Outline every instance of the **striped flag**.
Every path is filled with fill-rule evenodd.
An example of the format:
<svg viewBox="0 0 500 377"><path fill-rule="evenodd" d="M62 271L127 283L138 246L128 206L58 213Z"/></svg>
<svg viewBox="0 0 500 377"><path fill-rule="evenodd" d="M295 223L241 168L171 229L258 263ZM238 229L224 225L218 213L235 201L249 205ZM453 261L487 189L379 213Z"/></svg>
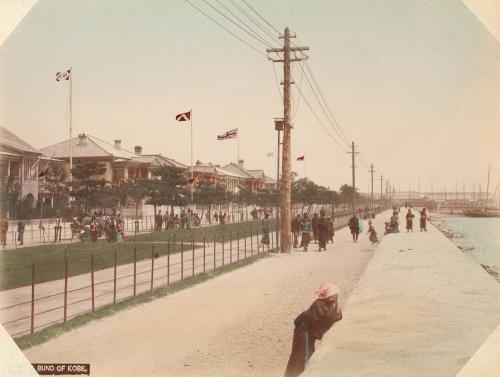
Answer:
<svg viewBox="0 0 500 377"><path fill-rule="evenodd" d="M297 157L297 159L295 160L300 161L304 161L305 156L304 155Z"/></svg>
<svg viewBox="0 0 500 377"><path fill-rule="evenodd" d="M191 118L191 109L190 111L176 115L175 119L180 122L187 121L189 121Z"/></svg>
<svg viewBox="0 0 500 377"><path fill-rule="evenodd" d="M238 129L236 128L231 130L230 130L222 134L217 136L217 140L223 140L227 139L236 138L237 137L237 133Z"/></svg>
<svg viewBox="0 0 500 377"><path fill-rule="evenodd" d="M71 68L64 72L57 72L56 75L56 81L58 81L69 80L71 75Z"/></svg>
<svg viewBox="0 0 500 377"><path fill-rule="evenodd" d="M41 178L46 176L51 168L53 167L53 163L54 154L49 161L47 166L43 171L39 173L38 177Z"/></svg>

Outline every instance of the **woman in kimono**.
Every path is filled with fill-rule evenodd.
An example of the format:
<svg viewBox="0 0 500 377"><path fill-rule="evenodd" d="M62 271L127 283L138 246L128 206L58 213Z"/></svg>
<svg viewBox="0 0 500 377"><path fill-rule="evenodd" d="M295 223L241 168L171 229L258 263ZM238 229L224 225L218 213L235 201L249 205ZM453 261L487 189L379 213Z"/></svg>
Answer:
<svg viewBox="0 0 500 377"><path fill-rule="evenodd" d="M308 246L310 242L311 239L312 225L309 219L307 214L304 214L304 218L301 224L302 235L301 233L301 244L304 248L304 251L308 251Z"/></svg>
<svg viewBox="0 0 500 377"><path fill-rule="evenodd" d="M269 234L269 213L266 212L265 215L264 219L262 221L262 234L261 243L265 245L269 245L270 241Z"/></svg>
<svg viewBox="0 0 500 377"><path fill-rule="evenodd" d="M413 233L413 218L415 217L411 211L409 208L406 217L406 227L407 233L411 230Z"/></svg>
<svg viewBox="0 0 500 377"><path fill-rule="evenodd" d="M324 283L316 290L317 298L309 308L298 316L294 322L295 327L293 336L292 349L286 369L285 373L285 377L294 377L298 376L304 371L306 363L315 351L315 344L316 340L321 340L323 336L331 327L336 322L342 320L342 312L338 301L339 289L336 285L329 283Z"/></svg>
<svg viewBox="0 0 500 377"><path fill-rule="evenodd" d="M420 231L427 231L426 227L426 223L427 217L426 208L424 207L420 213Z"/></svg>
<svg viewBox="0 0 500 377"><path fill-rule="evenodd" d="M328 235L328 222L326 218L325 217L325 213L324 209L320 209L320 217L317 223L318 233L318 237L319 251L323 250L326 251L326 246Z"/></svg>

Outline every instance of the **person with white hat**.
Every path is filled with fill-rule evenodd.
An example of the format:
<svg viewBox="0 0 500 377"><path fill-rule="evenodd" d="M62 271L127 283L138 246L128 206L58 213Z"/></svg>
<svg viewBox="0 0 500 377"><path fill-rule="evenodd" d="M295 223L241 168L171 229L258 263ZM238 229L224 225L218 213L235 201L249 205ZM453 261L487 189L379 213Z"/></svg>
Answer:
<svg viewBox="0 0 500 377"><path fill-rule="evenodd" d="M338 302L339 288L335 284L329 283L322 283L316 291L316 299L310 307L295 319L294 324L295 325L291 352L285 373L285 377L295 377L299 375L304 371L306 363L312 355L315 349L315 340L321 340L323 336L331 327L336 322L342 320L342 312Z"/></svg>

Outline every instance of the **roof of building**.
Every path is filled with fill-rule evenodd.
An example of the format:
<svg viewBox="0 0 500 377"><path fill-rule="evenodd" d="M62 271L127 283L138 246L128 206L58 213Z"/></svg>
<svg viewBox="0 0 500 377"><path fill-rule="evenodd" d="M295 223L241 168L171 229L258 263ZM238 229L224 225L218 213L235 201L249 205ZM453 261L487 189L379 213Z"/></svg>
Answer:
<svg viewBox="0 0 500 377"><path fill-rule="evenodd" d="M181 168L186 168L188 167L174 160L160 155L138 155L121 147L117 148L114 144L109 143L93 136L82 134L72 139L73 155L74 158L96 157L107 157L111 158L116 162L122 162L133 161L142 164L164 165L173 166ZM42 153L48 156L53 156L56 158L69 158L70 150L69 139L45 148L41 149Z"/></svg>
<svg viewBox="0 0 500 377"><path fill-rule="evenodd" d="M231 162L223 167L224 170L227 170L233 173L238 175L241 178L251 179L255 179L258 178L254 176L250 171L245 168L238 165L239 164L233 163Z"/></svg>
<svg viewBox="0 0 500 377"><path fill-rule="evenodd" d="M16 151L33 153L37 154L41 154L41 152L37 150L28 143L21 139L3 126L0 126L0 145L7 147Z"/></svg>
<svg viewBox="0 0 500 377"><path fill-rule="evenodd" d="M236 178L240 178L240 176L228 170L219 167L219 166L208 164L198 164L193 166L193 170L194 172L207 173L218 174L216 175L223 176Z"/></svg>
<svg viewBox="0 0 500 377"><path fill-rule="evenodd" d="M256 178L262 179L263 177L265 180L265 174L263 170L257 169L248 169L247 171L251 174Z"/></svg>

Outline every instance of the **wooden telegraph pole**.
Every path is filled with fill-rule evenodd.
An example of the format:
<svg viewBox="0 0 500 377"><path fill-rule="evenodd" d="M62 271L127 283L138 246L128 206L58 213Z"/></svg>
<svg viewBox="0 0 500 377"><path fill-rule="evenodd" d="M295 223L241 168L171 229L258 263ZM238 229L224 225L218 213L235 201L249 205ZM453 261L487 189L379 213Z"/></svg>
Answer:
<svg viewBox="0 0 500 377"><path fill-rule="evenodd" d="M356 147L353 140L351 147L351 152L347 152L347 153L352 154L352 186L353 190L352 207L353 215L357 214L356 213L356 195L355 174L355 155L359 153L360 152L354 152Z"/></svg>
<svg viewBox="0 0 500 377"><path fill-rule="evenodd" d="M374 212L374 197L373 180L373 175L375 171L373 167L373 164L371 164L370 171L369 171L371 174L371 205L372 215Z"/></svg>
<svg viewBox="0 0 500 377"><path fill-rule="evenodd" d="M291 252L291 154L291 126L290 122L291 116L291 92L290 88L291 82L290 62L300 61L304 59L298 57L290 58L290 53L304 51L310 49L307 47L291 47L290 38L292 38L288 26L284 32L284 36L279 37L284 39L284 44L283 48L272 48L265 50L269 53L283 53L283 59L269 59L275 62L284 62L284 79L283 83L284 87L283 95L284 109L284 123L282 147L282 169L280 201L281 211L281 252Z"/></svg>

